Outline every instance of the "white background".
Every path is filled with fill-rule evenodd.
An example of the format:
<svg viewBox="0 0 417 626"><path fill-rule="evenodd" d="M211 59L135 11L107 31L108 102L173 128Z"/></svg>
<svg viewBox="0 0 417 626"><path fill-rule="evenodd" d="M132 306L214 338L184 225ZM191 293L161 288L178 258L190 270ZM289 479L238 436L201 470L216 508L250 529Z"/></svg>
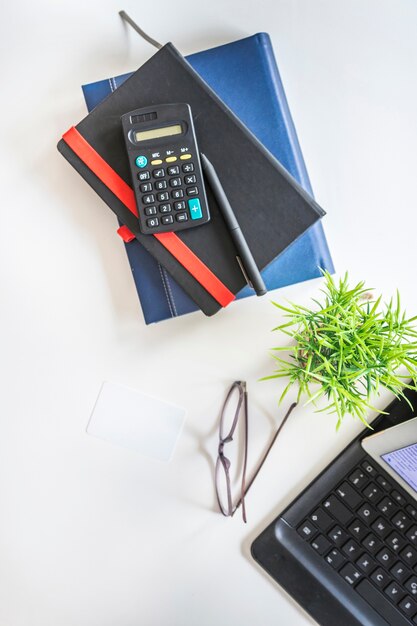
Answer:
<svg viewBox="0 0 417 626"><path fill-rule="evenodd" d="M254 466L283 413L276 403L281 386L256 380L273 369L268 349L281 340L270 331L280 320L268 297L243 300L208 320L201 313L145 327L122 243L115 234L116 219L54 148L61 134L86 114L80 85L137 68L154 50L120 22L117 12L122 7L161 43L171 39L185 55L265 30L270 33L316 197L327 212L324 224L338 272L349 270L353 279L362 279L389 297L398 288L409 313L417 313L415 270L416 212L417 6L413 0L308 0L156 2L70 1L55 2L14 0L3 4L0 25L1 59L0 171L1 181L0 268L1 277L0 514L0 626L144 626L303 625L312 620L250 561L249 545L258 533L360 429L350 416L336 435L334 417L299 408L283 433L247 500L249 523L245 527L239 517L225 519L216 512L212 479L218 411L226 386L237 377L248 380L251 415L250 467ZM122 383L186 407L189 415L172 463L165 465L89 436L84 431L103 379ZM273 299L308 302L321 286L319 280L269 294ZM376 401L381 408L390 398L386 394Z"/></svg>

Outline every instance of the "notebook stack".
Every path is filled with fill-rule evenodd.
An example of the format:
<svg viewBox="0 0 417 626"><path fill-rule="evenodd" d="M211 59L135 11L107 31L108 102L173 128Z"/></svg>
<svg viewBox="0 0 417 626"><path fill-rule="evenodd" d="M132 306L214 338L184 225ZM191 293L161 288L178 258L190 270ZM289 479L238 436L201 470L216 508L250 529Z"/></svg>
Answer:
<svg viewBox="0 0 417 626"><path fill-rule="evenodd" d="M155 236L142 234L127 197L131 183L121 132L120 115L143 106L173 102L187 102L191 105L199 146L214 164L268 289L273 289L319 276L321 269L334 270L320 218L324 213L313 199L309 181L268 35L263 33L183 58L171 44L167 44L136 72L83 86L83 91L90 114L66 134L58 146L62 153L116 214L119 220L136 237L125 245L146 323L151 323L200 309L207 315L212 315L235 298L241 298L252 294L236 261L236 250L213 197L208 194L212 218L209 224L175 234L162 241ZM191 255L198 262L190 264Z"/></svg>

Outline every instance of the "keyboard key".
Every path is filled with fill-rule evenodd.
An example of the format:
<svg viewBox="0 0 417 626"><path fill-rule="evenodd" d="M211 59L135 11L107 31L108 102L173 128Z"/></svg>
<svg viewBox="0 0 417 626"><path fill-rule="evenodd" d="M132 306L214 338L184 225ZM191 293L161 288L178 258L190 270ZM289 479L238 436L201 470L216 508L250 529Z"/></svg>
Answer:
<svg viewBox="0 0 417 626"><path fill-rule="evenodd" d="M183 222L188 220L188 216L186 212L180 212L182 213L177 213L175 217L177 222Z"/></svg>
<svg viewBox="0 0 417 626"><path fill-rule="evenodd" d="M393 528L388 524L388 522L381 517L377 519L372 523L371 527L378 536L383 538L387 536Z"/></svg>
<svg viewBox="0 0 417 626"><path fill-rule="evenodd" d="M169 203L166 203L159 205L159 209L160 213L170 213L171 211L171 204Z"/></svg>
<svg viewBox="0 0 417 626"><path fill-rule="evenodd" d="M332 494L328 499L323 502L323 505L327 512L330 512L342 525L346 525L352 519L353 515L349 509Z"/></svg>
<svg viewBox="0 0 417 626"><path fill-rule="evenodd" d="M392 581L389 575L386 571L379 567L379 568L372 573L370 577L370 578L377 586L382 588L384 587Z"/></svg>
<svg viewBox="0 0 417 626"><path fill-rule="evenodd" d="M157 211L157 210L156 206L150 206L152 207L147 206L149 207L145 207L144 211L145 213L145 215L149 216L156 215Z"/></svg>
<svg viewBox="0 0 417 626"><path fill-rule="evenodd" d="M377 553L376 558L383 565L388 568L389 567L395 562L396 558L395 556L389 549L384 547Z"/></svg>
<svg viewBox="0 0 417 626"><path fill-rule="evenodd" d="M362 550L361 549L357 542L356 542L352 539L351 539L342 547L342 551L351 559L356 559Z"/></svg>
<svg viewBox="0 0 417 626"><path fill-rule="evenodd" d="M140 181L145 181L150 179L150 172L146 170L144 171L142 171L138 172L137 177Z"/></svg>
<svg viewBox="0 0 417 626"><path fill-rule="evenodd" d="M165 180L159 180L155 182L155 189L158 190L162 190L167 188L167 181Z"/></svg>
<svg viewBox="0 0 417 626"><path fill-rule="evenodd" d="M362 522L356 519L350 525L348 529L352 535L353 536L360 541L361 540L368 534L369 530L369 528Z"/></svg>
<svg viewBox="0 0 417 626"><path fill-rule="evenodd" d="M179 210L185 210L186 207L185 202L186 201L176 201L178 202L174 202L174 209L178 211Z"/></svg>
<svg viewBox="0 0 417 626"><path fill-rule="evenodd" d="M391 624L393 626L399 622L400 616L397 608L393 606L385 595L376 589L367 579L362 579L355 589L368 604L384 619L387 624Z"/></svg>
<svg viewBox="0 0 417 626"><path fill-rule="evenodd" d="M417 611L417 603L413 601L410 597L411 596L406 596L406 597L402 599L400 603L398 605L401 611L408 617L412 617Z"/></svg>
<svg viewBox="0 0 417 626"><path fill-rule="evenodd" d="M413 567L417 561L417 550L408 544L400 553L400 556L403 560L408 566Z"/></svg>
<svg viewBox="0 0 417 626"><path fill-rule="evenodd" d="M396 501L398 505L403 506L407 505L406 504L406 500L405 499L398 491L394 490L391 493L392 498Z"/></svg>
<svg viewBox="0 0 417 626"><path fill-rule="evenodd" d="M400 582L402 582L411 575L411 573L404 565L404 564L399 561L390 569L391 574Z"/></svg>
<svg viewBox="0 0 417 626"><path fill-rule="evenodd" d="M181 177L174 177L176 178L171 178L169 182L171 187L178 187L182 186L182 181Z"/></svg>
<svg viewBox="0 0 417 626"><path fill-rule="evenodd" d="M159 225L159 221L157 217L152 217L154 218L149 218L146 222L148 226L148 227L153 228L157 227Z"/></svg>
<svg viewBox="0 0 417 626"><path fill-rule="evenodd" d="M343 555L335 548L329 552L325 558L326 562L330 564L334 569L338 569L345 561L345 559Z"/></svg>
<svg viewBox="0 0 417 626"><path fill-rule="evenodd" d="M397 528L401 530L405 530L407 528L411 525L411 519L401 511L398 511L391 519L392 524Z"/></svg>
<svg viewBox="0 0 417 626"><path fill-rule="evenodd" d="M380 512L389 517L394 514L397 510L397 507L392 499L386 496L378 503L377 508Z"/></svg>
<svg viewBox="0 0 417 626"><path fill-rule="evenodd" d="M196 176L193 174L184 177L184 183L187 185L191 185L195 183L196 183Z"/></svg>
<svg viewBox="0 0 417 626"><path fill-rule="evenodd" d="M405 535L410 542L414 544L412 545L417 545L417 526L412 526L405 534Z"/></svg>
<svg viewBox="0 0 417 626"><path fill-rule="evenodd" d="M184 193L183 189L174 189L171 193L171 197L176 200L184 197Z"/></svg>
<svg viewBox="0 0 417 626"><path fill-rule="evenodd" d="M142 198L143 203L146 204L152 204L155 202L155 198L153 194L147 194L149 195L144 195Z"/></svg>
<svg viewBox="0 0 417 626"><path fill-rule="evenodd" d="M376 538L376 536L371 533L363 540L362 539L362 544L371 554L375 554L375 553L379 548L382 544L380 540Z"/></svg>
<svg viewBox="0 0 417 626"><path fill-rule="evenodd" d="M311 538L316 534L317 530L315 526L308 520L304 520L306 521L298 527L297 531L299 535L306 539L310 539Z"/></svg>
<svg viewBox="0 0 417 626"><path fill-rule="evenodd" d="M164 225L168 225L173 223L173 216L171 215L163 215L161 219L161 223Z"/></svg>
<svg viewBox="0 0 417 626"><path fill-rule="evenodd" d="M192 186L194 187L189 187L186 189L187 195L192 196L198 195L199 191L197 186Z"/></svg>
<svg viewBox="0 0 417 626"><path fill-rule="evenodd" d="M330 549L332 544L331 543L325 536L320 534L316 538L311 541L311 546L321 555L322 555Z"/></svg>
<svg viewBox="0 0 417 626"><path fill-rule="evenodd" d="M349 536L340 526L335 526L331 531L327 533L328 536L336 545L340 547L342 545L348 540Z"/></svg>
<svg viewBox="0 0 417 626"><path fill-rule="evenodd" d="M417 577L413 575L405 582L405 588L411 593L413 597L417 596Z"/></svg>
<svg viewBox="0 0 417 626"><path fill-rule="evenodd" d="M367 504L363 504L357 511L357 515L365 522L369 525L370 524L377 518L377 513L373 507Z"/></svg>
<svg viewBox="0 0 417 626"><path fill-rule="evenodd" d="M152 191L152 183L148 182L145 182L140 185L140 191L143 193L147 193L151 191Z"/></svg>
<svg viewBox="0 0 417 626"><path fill-rule="evenodd" d="M171 166L167 168L167 171L170 176L175 176L179 174L179 166L177 165L175 166Z"/></svg>
<svg viewBox="0 0 417 626"><path fill-rule="evenodd" d="M409 504L405 507L406 512L412 517L412 518L417 519L417 508Z"/></svg>
<svg viewBox="0 0 417 626"><path fill-rule="evenodd" d="M182 165L182 171L185 173L189 173L194 171L194 166L192 163L189 163Z"/></svg>
<svg viewBox="0 0 417 626"><path fill-rule="evenodd" d="M381 475L379 475L378 477L377 475L376 481L379 485L383 487L386 491L390 491L392 489L392 485L386 478Z"/></svg>
<svg viewBox="0 0 417 626"><path fill-rule="evenodd" d="M366 574L368 574L374 570L377 565L376 561L371 557L365 553L360 558L356 560L356 565Z"/></svg>
<svg viewBox="0 0 417 626"><path fill-rule="evenodd" d="M163 202L168 201L169 199L169 193L167 192L161 192L157 194L158 201Z"/></svg>
<svg viewBox="0 0 417 626"><path fill-rule="evenodd" d="M381 488L376 485L376 484L372 482L365 487L363 491L363 494L366 499L372 502L376 502L381 499L381 498L384 494L384 493Z"/></svg>
<svg viewBox="0 0 417 626"><path fill-rule="evenodd" d="M364 461L361 465L361 466L365 471L368 474L373 477L377 476L377 472L375 468L372 464L367 461Z"/></svg>
<svg viewBox="0 0 417 626"><path fill-rule="evenodd" d="M355 584L362 576L359 570L351 563L347 563L339 572L342 577L351 585Z"/></svg>
<svg viewBox="0 0 417 626"><path fill-rule="evenodd" d="M365 473L365 472L359 469L356 469L349 477L349 481L358 489L360 489L366 485L368 481L368 477Z"/></svg>
<svg viewBox="0 0 417 626"><path fill-rule="evenodd" d="M384 589L384 592L387 596L390 599L396 604L398 603L400 599L404 596L404 592L398 584L395 581L391 583Z"/></svg>
<svg viewBox="0 0 417 626"><path fill-rule="evenodd" d="M163 168L157 168L159 169L154 169L152 173L155 178L162 178L165 176L165 172Z"/></svg>
<svg viewBox="0 0 417 626"><path fill-rule="evenodd" d="M333 524L333 520L323 509L319 508L313 512L310 516L310 518L313 522L319 529L323 531L327 531Z"/></svg>
<svg viewBox="0 0 417 626"><path fill-rule="evenodd" d="M357 492L348 482L344 482L336 489L336 493L342 501L352 508L356 508L362 500L361 496Z"/></svg>
<svg viewBox="0 0 417 626"><path fill-rule="evenodd" d="M397 552L405 545L405 541L402 536L397 533L399 532L393 531L385 540L385 544L395 552Z"/></svg>

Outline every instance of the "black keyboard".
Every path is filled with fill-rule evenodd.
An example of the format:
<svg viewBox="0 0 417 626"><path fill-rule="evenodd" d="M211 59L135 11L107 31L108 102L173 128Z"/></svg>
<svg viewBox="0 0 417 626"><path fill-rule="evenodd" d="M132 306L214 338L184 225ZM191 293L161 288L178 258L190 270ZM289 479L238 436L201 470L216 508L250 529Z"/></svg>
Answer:
<svg viewBox="0 0 417 626"><path fill-rule="evenodd" d="M388 475L377 469L373 461L365 459L358 465L350 468L337 487L331 490L310 512L297 527L297 532L323 560L327 567L333 570L369 604L382 614L387 600L412 624L417 624L417 506L415 500L398 487Z"/></svg>

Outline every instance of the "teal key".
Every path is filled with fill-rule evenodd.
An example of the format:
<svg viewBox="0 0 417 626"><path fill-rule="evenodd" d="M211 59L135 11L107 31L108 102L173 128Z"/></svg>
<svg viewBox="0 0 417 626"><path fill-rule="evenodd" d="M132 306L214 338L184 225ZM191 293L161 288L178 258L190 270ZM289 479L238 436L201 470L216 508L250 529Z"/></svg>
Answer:
<svg viewBox="0 0 417 626"><path fill-rule="evenodd" d="M147 165L148 161L148 159L143 155L141 155L137 157L135 161L137 167L142 168L143 168Z"/></svg>
<svg viewBox="0 0 417 626"><path fill-rule="evenodd" d="M194 220L202 218L202 211L199 198L191 198L193 199L188 199L188 204L190 215L192 220Z"/></svg>

